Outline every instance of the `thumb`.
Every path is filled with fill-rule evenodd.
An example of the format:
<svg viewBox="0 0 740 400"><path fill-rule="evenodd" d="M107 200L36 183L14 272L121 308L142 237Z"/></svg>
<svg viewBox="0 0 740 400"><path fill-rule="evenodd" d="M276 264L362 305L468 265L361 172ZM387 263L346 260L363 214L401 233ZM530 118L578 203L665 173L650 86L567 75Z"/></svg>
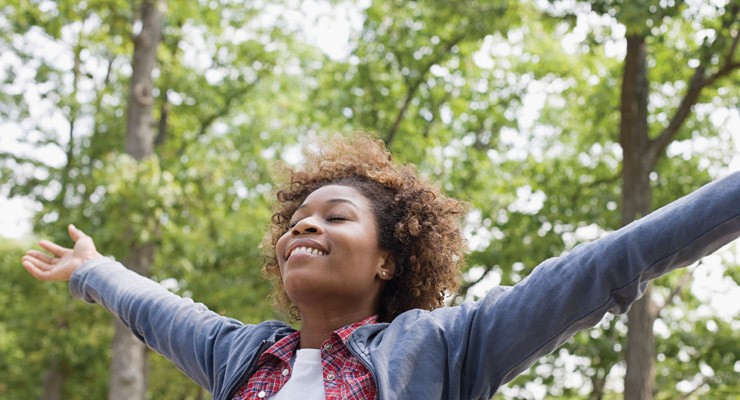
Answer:
<svg viewBox="0 0 740 400"><path fill-rule="evenodd" d="M73 250L74 256L82 260L83 262L94 258L103 257L96 249L93 239L82 231L71 224L68 227L69 234L75 243Z"/></svg>
<svg viewBox="0 0 740 400"><path fill-rule="evenodd" d="M87 236L84 232L75 227L73 224L69 224L68 227L68 232L73 241L77 242L78 240Z"/></svg>

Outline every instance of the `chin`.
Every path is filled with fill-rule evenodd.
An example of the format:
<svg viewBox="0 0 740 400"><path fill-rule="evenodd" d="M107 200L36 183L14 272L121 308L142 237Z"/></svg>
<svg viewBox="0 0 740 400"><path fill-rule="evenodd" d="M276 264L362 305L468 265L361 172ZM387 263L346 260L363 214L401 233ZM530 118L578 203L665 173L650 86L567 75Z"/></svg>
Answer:
<svg viewBox="0 0 740 400"><path fill-rule="evenodd" d="M296 303L306 298L315 297L320 292L323 285L320 277L314 277L307 274L291 274L287 279L283 278L283 287L288 297L295 303Z"/></svg>

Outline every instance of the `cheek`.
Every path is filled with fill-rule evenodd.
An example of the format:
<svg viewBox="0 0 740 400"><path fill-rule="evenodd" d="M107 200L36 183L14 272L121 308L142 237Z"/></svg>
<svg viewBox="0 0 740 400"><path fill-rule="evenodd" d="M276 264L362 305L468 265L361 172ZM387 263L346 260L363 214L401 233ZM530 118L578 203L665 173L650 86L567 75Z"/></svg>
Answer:
<svg viewBox="0 0 740 400"><path fill-rule="evenodd" d="M378 259L382 259L383 252L378 243L377 238L374 234L369 234L365 233L364 237L358 233L351 238L355 243L349 257L353 257L360 260L365 264L375 266ZM362 241L355 238L362 237Z"/></svg>
<svg viewBox="0 0 740 400"><path fill-rule="evenodd" d="M276 244L275 249L275 254L279 264L282 265L283 261L283 257L282 256L285 252L288 241L289 236L289 232L287 232L282 236L281 236Z"/></svg>

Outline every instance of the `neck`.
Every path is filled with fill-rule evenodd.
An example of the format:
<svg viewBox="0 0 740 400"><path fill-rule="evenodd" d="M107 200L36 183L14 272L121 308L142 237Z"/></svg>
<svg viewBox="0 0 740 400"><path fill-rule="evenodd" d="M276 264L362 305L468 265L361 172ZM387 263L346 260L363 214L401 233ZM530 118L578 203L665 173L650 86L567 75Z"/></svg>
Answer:
<svg viewBox="0 0 740 400"><path fill-rule="evenodd" d="M300 348L320 348L323 342L329 339L333 331L350 324L358 322L368 317L377 313L377 311L370 309L360 309L338 313L312 312L301 311Z"/></svg>

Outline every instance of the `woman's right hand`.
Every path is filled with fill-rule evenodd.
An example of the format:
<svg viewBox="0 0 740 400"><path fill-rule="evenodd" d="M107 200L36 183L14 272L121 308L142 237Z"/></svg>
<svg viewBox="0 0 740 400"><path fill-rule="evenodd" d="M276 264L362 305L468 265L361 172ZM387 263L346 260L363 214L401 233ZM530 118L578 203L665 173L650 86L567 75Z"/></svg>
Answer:
<svg viewBox="0 0 740 400"><path fill-rule="evenodd" d="M74 226L70 224L68 227L69 234L75 243L73 249L66 248L49 241L43 240L38 244L52 255L51 256L39 251L33 250L29 250L22 258L22 264L31 275L40 280L45 281L65 281L69 280L73 272L86 261L103 257L96 249L92 239Z"/></svg>

